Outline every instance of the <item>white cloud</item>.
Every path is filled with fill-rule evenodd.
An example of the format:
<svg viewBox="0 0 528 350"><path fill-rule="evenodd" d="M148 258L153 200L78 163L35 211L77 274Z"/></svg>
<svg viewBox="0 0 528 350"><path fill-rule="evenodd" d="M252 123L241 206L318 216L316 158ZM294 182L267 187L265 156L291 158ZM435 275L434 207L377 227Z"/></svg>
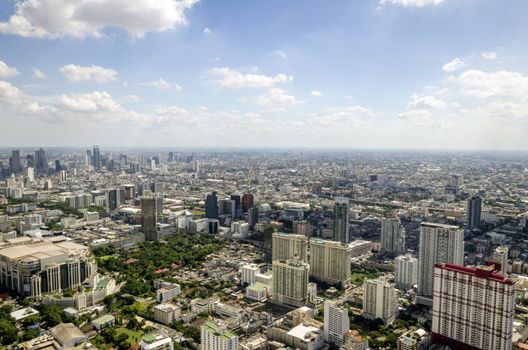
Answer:
<svg viewBox="0 0 528 350"><path fill-rule="evenodd" d="M292 82L293 78L292 76L288 76L284 74L278 74L274 76L269 76L257 74L245 74L233 69L225 67L221 67L217 68L213 68L208 72L213 75L220 78L212 81L219 86L230 88L255 87L259 88L262 87L270 87L280 83Z"/></svg>
<svg viewBox="0 0 528 350"><path fill-rule="evenodd" d="M465 64L459 57L455 58L451 61L443 65L442 69L446 72L453 72L465 66Z"/></svg>
<svg viewBox="0 0 528 350"><path fill-rule="evenodd" d="M114 27L121 28L132 37L137 38L143 37L147 32L160 32L187 25L186 12L190 10L197 0L155 0L60 0L20 0L15 7L15 13L5 22L0 22L0 33L17 35L26 37L49 38L74 37L78 38L103 36L105 28Z"/></svg>
<svg viewBox="0 0 528 350"><path fill-rule="evenodd" d="M181 91L182 87L179 85L170 83L161 78L158 78L160 79L151 82L147 82L139 83L140 86L143 86L157 89L162 90L174 89L177 91Z"/></svg>
<svg viewBox="0 0 528 350"><path fill-rule="evenodd" d="M484 59L490 61L495 60L497 57L497 53L495 52L482 52L481 54Z"/></svg>
<svg viewBox="0 0 528 350"><path fill-rule="evenodd" d="M119 74L115 70L94 65L90 66L81 66L73 64L69 64L62 67L60 69L61 74L67 79L72 82L91 81L95 81L100 83L104 83L117 80Z"/></svg>
<svg viewBox="0 0 528 350"><path fill-rule="evenodd" d="M275 52L274 50L274 55L276 55L276 56L281 58L285 60L287 59L287 56L284 52L280 50L276 50Z"/></svg>
<svg viewBox="0 0 528 350"><path fill-rule="evenodd" d="M7 78L19 75L19 71L16 68L8 66L5 62L1 61L0 62L0 77L3 78Z"/></svg>
<svg viewBox="0 0 528 350"><path fill-rule="evenodd" d="M210 34L212 32L211 29L206 27L205 29L204 27L203 33L206 34Z"/></svg>
<svg viewBox="0 0 528 350"><path fill-rule="evenodd" d="M518 72L504 71L490 72L486 72L478 70L469 70L459 75L458 82L463 93L470 96L480 98L501 97L525 99L528 94L528 76Z"/></svg>
<svg viewBox="0 0 528 350"><path fill-rule="evenodd" d="M311 91L310 94L311 96L318 97L322 96L322 92L317 90L313 90L315 91Z"/></svg>
<svg viewBox="0 0 528 350"><path fill-rule="evenodd" d="M371 109L360 105L356 105L349 107L332 107L321 113L316 114L311 117L310 121L317 125L326 127L333 126L343 127L343 128L352 126L361 129L367 129L371 127L372 123L370 119L378 115L378 114Z"/></svg>
<svg viewBox="0 0 528 350"><path fill-rule="evenodd" d="M0 100L1 100L10 104L16 104L20 101L22 100L22 94L20 90L16 87L12 85L8 82L2 81L0 81Z"/></svg>
<svg viewBox="0 0 528 350"><path fill-rule="evenodd" d="M288 95L287 91L277 88L273 88L266 93L262 95L257 98L257 103L264 106L281 106L294 105L298 104L303 103L303 101L299 101L296 97L292 95Z"/></svg>
<svg viewBox="0 0 528 350"><path fill-rule="evenodd" d="M43 80L47 79L47 77L43 71L37 68L33 68L33 72L32 77L37 79L41 79Z"/></svg>
<svg viewBox="0 0 528 350"><path fill-rule="evenodd" d="M62 106L73 112L87 112L91 113L100 112L120 112L124 110L106 91L96 91L91 93L80 94L60 95L59 101Z"/></svg>
<svg viewBox="0 0 528 350"><path fill-rule="evenodd" d="M436 6L445 1L446 0L380 0L379 4L385 4L385 3L401 5L405 7L422 7L432 5Z"/></svg>
<svg viewBox="0 0 528 350"><path fill-rule="evenodd" d="M408 105L408 109L417 110L424 109L428 110L429 109L443 109L447 106L445 102L436 98L432 96L422 96L414 94L412 98Z"/></svg>

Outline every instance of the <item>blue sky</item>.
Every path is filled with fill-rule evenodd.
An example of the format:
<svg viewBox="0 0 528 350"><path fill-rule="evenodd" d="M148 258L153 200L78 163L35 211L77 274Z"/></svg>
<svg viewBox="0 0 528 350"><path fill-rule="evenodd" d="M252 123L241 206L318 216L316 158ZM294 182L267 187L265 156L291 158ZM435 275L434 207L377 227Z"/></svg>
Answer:
<svg viewBox="0 0 528 350"><path fill-rule="evenodd" d="M0 146L81 146L95 144L106 146L217 147L298 147L460 149L527 149L528 115L528 2L521 0L409 0L298 1L90 0L7 0L0 3Z"/></svg>

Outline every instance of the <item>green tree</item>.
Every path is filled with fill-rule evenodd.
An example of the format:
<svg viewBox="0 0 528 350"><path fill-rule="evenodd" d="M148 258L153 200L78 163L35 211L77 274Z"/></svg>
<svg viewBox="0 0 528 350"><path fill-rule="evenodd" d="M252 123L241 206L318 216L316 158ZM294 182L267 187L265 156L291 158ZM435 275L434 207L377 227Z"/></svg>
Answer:
<svg viewBox="0 0 528 350"><path fill-rule="evenodd" d="M0 318L0 344L4 345L8 345L14 343L17 339L17 334L18 332L14 321L4 318Z"/></svg>

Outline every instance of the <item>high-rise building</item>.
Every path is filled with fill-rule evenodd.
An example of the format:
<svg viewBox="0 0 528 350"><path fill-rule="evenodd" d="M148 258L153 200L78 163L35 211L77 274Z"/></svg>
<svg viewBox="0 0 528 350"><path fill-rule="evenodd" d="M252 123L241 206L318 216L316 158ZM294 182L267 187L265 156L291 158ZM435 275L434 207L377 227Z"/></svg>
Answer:
<svg viewBox="0 0 528 350"><path fill-rule="evenodd" d="M431 338L430 334L423 329L418 329L416 330L411 330L401 335L398 339L397 346L397 350L429 350L431 343Z"/></svg>
<svg viewBox="0 0 528 350"><path fill-rule="evenodd" d="M218 321L208 321L201 326L201 350L239 350L239 338L236 334L229 330L228 331L227 325Z"/></svg>
<svg viewBox="0 0 528 350"><path fill-rule="evenodd" d="M142 222L142 230L145 235L145 240L149 241L153 241L158 239L157 223L158 217L158 206L159 202L157 197L142 197L141 200Z"/></svg>
<svg viewBox="0 0 528 350"><path fill-rule="evenodd" d="M26 176L29 182L33 182L35 179L34 173L34 169L33 167L29 167L27 168L26 169Z"/></svg>
<svg viewBox="0 0 528 350"><path fill-rule="evenodd" d="M305 220L296 220L298 221L294 221L292 226L294 235L295 234L304 235L304 236L309 237L311 236L311 226L309 222Z"/></svg>
<svg viewBox="0 0 528 350"><path fill-rule="evenodd" d="M420 229L418 265L418 295L416 301L417 303L432 306L434 265L437 263L450 263L463 265L464 259L464 230L457 226L433 223L422 223Z"/></svg>
<svg viewBox="0 0 528 350"><path fill-rule="evenodd" d="M399 255L404 253L405 235L405 230L399 219L389 219L385 218L381 220L381 243L380 248L382 253L394 256Z"/></svg>
<svg viewBox="0 0 528 350"><path fill-rule="evenodd" d="M508 252L508 248L505 246L498 246L494 251L490 260L492 262L498 264L500 264L500 272L503 276L507 276Z"/></svg>
<svg viewBox="0 0 528 350"><path fill-rule="evenodd" d="M60 172L62 170L62 166L60 160L56 159L58 160L55 160L55 172Z"/></svg>
<svg viewBox="0 0 528 350"><path fill-rule="evenodd" d="M121 206L125 199L124 195L124 191L120 188L114 188L109 190L107 195L108 197L107 204L108 202L108 208L109 210L113 210L117 209Z"/></svg>
<svg viewBox="0 0 528 350"><path fill-rule="evenodd" d="M21 172L22 170L22 168L20 162L20 151L18 150L13 150L10 159L9 157L9 161L10 169L11 173L17 174Z"/></svg>
<svg viewBox="0 0 528 350"><path fill-rule="evenodd" d="M512 338L515 307L515 282L501 275L493 264L475 267L466 267L453 264L444 263L435 265L432 331L432 342L447 345L454 349L512 350Z"/></svg>
<svg viewBox="0 0 528 350"><path fill-rule="evenodd" d="M334 201L334 227L333 240L348 244L349 242L349 198L337 197Z"/></svg>
<svg viewBox="0 0 528 350"><path fill-rule="evenodd" d="M207 195L205 201L205 217L207 218L214 219L218 219L218 214L219 210L218 209L218 204L217 193L218 192L214 191L212 193L208 194Z"/></svg>
<svg viewBox="0 0 528 350"><path fill-rule="evenodd" d="M93 155L92 159L93 163L92 164L96 170L100 169L101 167L101 158L100 153L99 146L93 146Z"/></svg>
<svg viewBox="0 0 528 350"><path fill-rule="evenodd" d="M301 260L308 263L308 238L304 236L300 235L281 233L275 232L272 236L272 260L287 260L292 259L297 256Z"/></svg>
<svg viewBox="0 0 528 350"><path fill-rule="evenodd" d="M467 206L467 229L471 230L479 228L481 222L482 200L480 196L473 196L468 199Z"/></svg>
<svg viewBox="0 0 528 350"><path fill-rule="evenodd" d="M350 268L352 250L350 245L339 242L312 238L310 241L310 276L316 280L330 284L340 284L344 287L350 279L351 271L351 266Z"/></svg>
<svg viewBox="0 0 528 350"><path fill-rule="evenodd" d="M394 283L391 283L387 277L383 276L376 279L369 279L364 281L363 304L363 317L373 320L379 318L386 324L391 324L396 317L398 309L396 294L394 287Z"/></svg>
<svg viewBox="0 0 528 350"><path fill-rule="evenodd" d="M417 283L418 273L418 259L409 254L405 254L407 255L402 255L395 258L395 284L396 288L406 290L411 288Z"/></svg>
<svg viewBox="0 0 528 350"><path fill-rule="evenodd" d="M27 154L26 157L26 163L27 167L35 167L35 160L34 155L30 154Z"/></svg>
<svg viewBox="0 0 528 350"><path fill-rule="evenodd" d="M241 278L240 280L241 284L245 284L250 285L254 284L256 281L256 275L261 272L260 271L260 266L254 263L249 263L251 264L246 264L241 267L240 270Z"/></svg>
<svg viewBox="0 0 528 350"><path fill-rule="evenodd" d="M242 195L241 202L241 208L243 213L248 212L250 208L254 206L254 198L253 194L249 193L246 193Z"/></svg>
<svg viewBox="0 0 528 350"><path fill-rule="evenodd" d="M272 299L275 303L299 307L306 303L308 296L309 270L309 264L306 263L299 259L292 259L288 260L274 260L272 264L273 278L273 292Z"/></svg>
<svg viewBox="0 0 528 350"><path fill-rule="evenodd" d="M241 216L241 196L238 194L231 194L230 199L234 201L235 203L235 217L237 218Z"/></svg>
<svg viewBox="0 0 528 350"><path fill-rule="evenodd" d="M86 150L85 161L85 165L93 164L92 159L92 157L91 150Z"/></svg>
<svg viewBox="0 0 528 350"><path fill-rule="evenodd" d="M259 222L259 212L258 207L252 207L248 212L248 217L249 229L252 230L253 230L255 225Z"/></svg>
<svg viewBox="0 0 528 350"><path fill-rule="evenodd" d="M334 301L326 300L324 304L324 337L326 342L339 346L344 342L345 335L349 332L350 328L350 323L348 315L348 310L343 308L339 307Z"/></svg>
<svg viewBox="0 0 528 350"><path fill-rule="evenodd" d="M168 162L171 163L169 162L174 162L174 152L169 152L168 155Z"/></svg>
<svg viewBox="0 0 528 350"><path fill-rule="evenodd" d="M41 148L39 148L35 153L35 168L38 174L42 174L47 172L48 170L48 164L45 150Z"/></svg>

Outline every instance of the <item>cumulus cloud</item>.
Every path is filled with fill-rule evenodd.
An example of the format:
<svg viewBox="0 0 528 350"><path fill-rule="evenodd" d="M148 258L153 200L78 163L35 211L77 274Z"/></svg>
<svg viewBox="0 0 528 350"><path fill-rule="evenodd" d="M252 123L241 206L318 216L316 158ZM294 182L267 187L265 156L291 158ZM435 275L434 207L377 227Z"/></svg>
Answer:
<svg viewBox="0 0 528 350"><path fill-rule="evenodd" d="M442 69L446 72L453 72L465 66L465 64L459 57L455 58L451 61L443 65Z"/></svg>
<svg viewBox="0 0 528 350"><path fill-rule="evenodd" d="M0 62L0 77L3 78L7 78L19 75L19 71L16 68L8 66L5 62L1 61Z"/></svg>
<svg viewBox="0 0 528 350"><path fill-rule="evenodd" d="M311 91L310 94L311 96L318 97L322 96L322 92L317 90L313 90L315 91Z"/></svg>
<svg viewBox="0 0 528 350"><path fill-rule="evenodd" d="M392 4L401 5L405 7L422 7L426 6L433 5L435 6L440 4L446 0L380 0L379 4L383 4L387 3Z"/></svg>
<svg viewBox="0 0 528 350"><path fill-rule="evenodd" d="M47 79L47 77L43 71L37 68L33 68L33 72L32 77L37 79L41 79L43 80Z"/></svg>
<svg viewBox="0 0 528 350"><path fill-rule="evenodd" d="M198 0L96 0L21 0L15 7L15 13L5 22L0 22L0 33L17 35L25 37L48 38L74 37L78 38L103 36L105 28L114 27L121 28L132 37L137 38L143 37L147 32L160 32L187 25L186 11L187 13Z"/></svg>
<svg viewBox="0 0 528 350"><path fill-rule="evenodd" d="M233 69L225 67L219 67L209 70L209 73L218 78L211 80L216 84L222 87L233 88L253 87L257 88L266 87L270 87L280 83L285 83L293 81L293 76L288 76L284 74L278 74L274 76L270 76L258 74L245 74Z"/></svg>
<svg viewBox="0 0 528 350"><path fill-rule="evenodd" d="M116 70L111 69L93 65L89 66L81 66L73 64L69 64L60 68L61 74L67 79L72 82L95 81L100 83L104 83L117 80L118 78L118 74Z"/></svg>
<svg viewBox="0 0 528 350"><path fill-rule="evenodd" d="M183 90L181 86L177 84L173 84L168 82L161 78L159 79L154 81L148 82L143 82L138 84L141 86L158 89L161 90L168 90L172 88L178 91L179 91Z"/></svg>
<svg viewBox="0 0 528 350"><path fill-rule="evenodd" d="M490 61L495 60L497 57L497 53L495 52L482 52L481 54L484 59Z"/></svg>
<svg viewBox="0 0 528 350"><path fill-rule="evenodd" d="M281 106L294 105L302 103L302 101L299 101L296 97L292 95L288 95L287 91L277 88L273 88L266 93L262 95L257 98L257 103L264 106Z"/></svg>
<svg viewBox="0 0 528 350"><path fill-rule="evenodd" d="M59 99L61 106L73 112L88 112L92 113L99 112L120 112L124 110L110 95L110 94L104 91L96 91L91 93L79 94L61 95Z"/></svg>
<svg viewBox="0 0 528 350"><path fill-rule="evenodd" d="M206 27L205 29L204 27L203 33L206 34L210 34L212 32L210 28Z"/></svg>
<svg viewBox="0 0 528 350"><path fill-rule="evenodd" d="M272 53L276 56L281 58L285 60L287 59L287 55L282 51L281 50L277 50Z"/></svg>
<svg viewBox="0 0 528 350"><path fill-rule="evenodd" d="M310 121L315 125L324 126L355 127L359 129L366 129L372 126L371 118L379 115L371 109L363 106L355 105L356 106L344 107L332 107L323 112L311 116Z"/></svg>
<svg viewBox="0 0 528 350"><path fill-rule="evenodd" d="M446 107L446 103L443 101L438 99L433 96L422 96L414 94L412 98L408 105L408 109L414 110L442 109Z"/></svg>
<svg viewBox="0 0 528 350"><path fill-rule="evenodd" d="M469 70L458 76L458 82L463 93L467 95L479 98L501 97L516 98L525 98L528 94L528 76L519 72L506 71L488 72L477 70Z"/></svg>

